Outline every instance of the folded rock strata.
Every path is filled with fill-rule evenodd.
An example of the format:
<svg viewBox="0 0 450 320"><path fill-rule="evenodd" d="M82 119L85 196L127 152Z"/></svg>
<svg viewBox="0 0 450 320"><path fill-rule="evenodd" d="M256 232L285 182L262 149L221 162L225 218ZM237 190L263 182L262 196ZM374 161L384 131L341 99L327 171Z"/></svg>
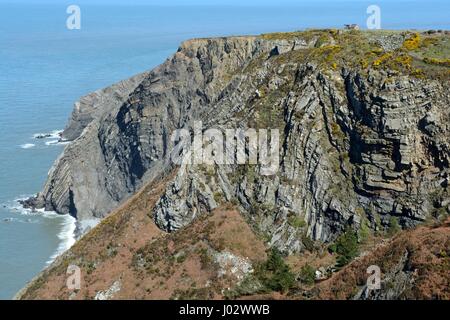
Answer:
<svg viewBox="0 0 450 320"><path fill-rule="evenodd" d="M374 230L386 229L394 216L402 227L411 227L437 212L448 211L450 198L447 192L450 154L450 118L448 81L426 77L417 77L381 68L362 69L351 65L324 67L323 62L314 58L316 51L325 56L336 48L342 32L324 39L324 32L302 32L283 36L236 37L192 40L184 42L175 54L157 68L85 97L79 100L62 138L72 141L57 160L42 191L36 197L26 201L26 205L72 215L80 219L101 219L138 190L142 185L172 170L176 165L169 159L175 143L170 139L174 130L182 128L192 130L195 121L202 121L204 129L278 129L280 133L280 169L272 176L262 175L260 165L198 165L188 164L181 166L154 208L149 208L149 212L160 229L171 232L190 224L197 216L210 212L226 201L236 203L254 228L267 236L270 245L290 253L302 250L305 237L327 242L333 240L349 225L358 228L364 223ZM405 39L408 33L397 33L391 50L398 50L399 37ZM372 33L366 40L378 47L376 37ZM389 47L389 39L383 36L383 47Z"/></svg>

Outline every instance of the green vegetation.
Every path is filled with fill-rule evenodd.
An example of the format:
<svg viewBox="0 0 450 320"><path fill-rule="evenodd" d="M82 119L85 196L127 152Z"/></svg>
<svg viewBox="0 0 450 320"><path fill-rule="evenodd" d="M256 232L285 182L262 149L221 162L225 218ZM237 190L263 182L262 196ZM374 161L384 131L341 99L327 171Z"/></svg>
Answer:
<svg viewBox="0 0 450 320"><path fill-rule="evenodd" d="M117 255L118 251L116 245L112 244L114 243L109 243L107 246L107 256L110 257L115 257Z"/></svg>
<svg viewBox="0 0 450 320"><path fill-rule="evenodd" d="M265 40L290 40L299 38L303 39L307 42L311 41L316 38L324 38L328 34L334 34L337 30L321 29L310 29L312 30L301 31L287 32L283 32L264 34L261 35L261 38Z"/></svg>
<svg viewBox="0 0 450 320"><path fill-rule="evenodd" d="M283 110L281 102L288 92L290 86L282 85L276 90L271 90L264 88L259 88L261 95L259 99L255 100L255 119L250 119L250 123L252 123L256 129L263 128L265 129L270 128L282 130L284 127L284 117Z"/></svg>
<svg viewBox="0 0 450 320"><path fill-rule="evenodd" d="M288 224L294 228L301 229L299 228L304 228L306 225L306 223L304 219L294 214L293 214L288 217Z"/></svg>
<svg viewBox="0 0 450 320"><path fill-rule="evenodd" d="M338 57L337 55L343 50L342 46L336 45L322 45L314 51L314 55L315 55L321 59L323 64L329 65L333 66L334 64L336 67L332 69L336 69L337 65L337 61L336 61Z"/></svg>
<svg viewBox="0 0 450 320"><path fill-rule="evenodd" d="M449 212L447 208L445 207L437 207L439 208L434 208L432 212L432 217L436 220L433 222L437 222L441 224L445 222L447 219L449 215Z"/></svg>
<svg viewBox="0 0 450 320"><path fill-rule="evenodd" d="M333 137L337 138L341 140L344 140L346 137L345 133L344 133L339 125L335 122L334 122L330 124L331 130L331 132L333 136Z"/></svg>
<svg viewBox="0 0 450 320"><path fill-rule="evenodd" d="M283 40L294 39L302 35L302 32L276 32L278 33L274 33L262 34L261 37L262 39L269 40Z"/></svg>
<svg viewBox="0 0 450 320"><path fill-rule="evenodd" d="M348 229L340 236L338 238L329 248L330 251L338 254L337 261L337 266L340 268L346 265L352 261L358 254L358 235L355 231L350 228L346 228Z"/></svg>
<svg viewBox="0 0 450 320"><path fill-rule="evenodd" d="M179 264L183 263L186 260L187 256L185 253L183 253L179 254L176 258L176 262Z"/></svg>
<svg viewBox="0 0 450 320"><path fill-rule="evenodd" d="M314 62L328 70L338 70L342 67L351 68L356 68L366 71L371 68L387 70L419 78L448 78L450 62L448 58L450 51L450 46L448 37L441 35L430 35L417 33L393 31L379 31L375 32L354 30L348 31L327 29L323 30L309 30L304 32L282 33L264 35L260 36L267 40L284 40L301 39L313 45L310 48L292 51L275 57L281 63L287 63L291 61L303 61ZM396 46L394 43L392 50L385 49L380 43L392 41L388 37L398 38L399 36L406 38Z"/></svg>
<svg viewBox="0 0 450 320"><path fill-rule="evenodd" d="M305 234L303 234L301 240L307 251L308 250L309 252L313 252L315 248L315 245L313 240Z"/></svg>
<svg viewBox="0 0 450 320"><path fill-rule="evenodd" d="M389 222L389 226L387 232L388 236L393 236L400 231L401 231L401 228L398 222L398 218L396 217L391 216Z"/></svg>
<svg viewBox="0 0 450 320"><path fill-rule="evenodd" d="M381 218L378 213L377 215L375 212L374 217L376 228L376 230L378 234L382 231L382 225Z"/></svg>
<svg viewBox="0 0 450 320"><path fill-rule="evenodd" d="M214 199L216 203L221 204L223 202L223 198L221 193L219 192L215 192L213 195Z"/></svg>
<svg viewBox="0 0 450 320"><path fill-rule="evenodd" d="M327 33L324 33L319 36L315 44L315 48L320 48L330 42L331 38L330 37Z"/></svg>
<svg viewBox="0 0 450 320"><path fill-rule="evenodd" d="M306 265L302 267L299 276L299 281L304 284L309 286L314 284L315 282L315 269L311 266L308 264L306 264Z"/></svg>
<svg viewBox="0 0 450 320"><path fill-rule="evenodd" d="M276 249L272 249L270 252L266 261L256 266L253 274L246 277L235 289L226 292L226 298L230 299L234 299L241 296L259 293L267 293L276 291L285 293L294 286L296 282L295 275L291 272L289 267L285 262L280 252Z"/></svg>
<svg viewBox="0 0 450 320"><path fill-rule="evenodd" d="M362 242L366 242L366 241L369 237L371 233L370 229L369 222L367 219L363 218L361 222L360 228L358 233L360 241Z"/></svg>
<svg viewBox="0 0 450 320"><path fill-rule="evenodd" d="M285 262L280 252L276 249L272 249L267 260L255 268L255 277L259 280L263 287L263 291L274 291L285 292L293 286L295 282L295 278L294 274L290 271L289 267Z"/></svg>
<svg viewBox="0 0 450 320"><path fill-rule="evenodd" d="M201 266L202 270L204 270L208 269L212 262L210 255L209 256L208 251L206 248L202 248L198 250L198 252L200 259Z"/></svg>
<svg viewBox="0 0 450 320"><path fill-rule="evenodd" d="M196 288L196 287L195 283L193 283L190 288L184 290L180 289L175 289L171 297L170 296L170 300L208 300L213 299L214 296L213 292L214 291L209 288Z"/></svg>
<svg viewBox="0 0 450 320"><path fill-rule="evenodd" d="M94 261L90 261L86 263L83 266L86 271L87 274L89 275L93 273L95 271L96 267L96 263Z"/></svg>
<svg viewBox="0 0 450 320"><path fill-rule="evenodd" d="M413 50L418 49L421 43L421 38L419 34L418 33L414 33L413 35L404 41L402 49L409 50L409 51Z"/></svg>
<svg viewBox="0 0 450 320"><path fill-rule="evenodd" d="M423 60L425 63L435 65L441 66L450 67L450 59L443 59L431 58L425 57Z"/></svg>

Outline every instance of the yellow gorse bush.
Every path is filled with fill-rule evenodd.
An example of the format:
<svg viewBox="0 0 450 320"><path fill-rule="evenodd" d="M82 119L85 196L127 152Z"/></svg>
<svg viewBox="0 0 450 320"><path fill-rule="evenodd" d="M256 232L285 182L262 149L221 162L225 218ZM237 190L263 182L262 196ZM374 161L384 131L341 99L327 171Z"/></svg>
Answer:
<svg viewBox="0 0 450 320"><path fill-rule="evenodd" d="M420 36L418 33L414 33L411 37L405 40L403 44L403 48L410 51L419 48L421 40Z"/></svg>

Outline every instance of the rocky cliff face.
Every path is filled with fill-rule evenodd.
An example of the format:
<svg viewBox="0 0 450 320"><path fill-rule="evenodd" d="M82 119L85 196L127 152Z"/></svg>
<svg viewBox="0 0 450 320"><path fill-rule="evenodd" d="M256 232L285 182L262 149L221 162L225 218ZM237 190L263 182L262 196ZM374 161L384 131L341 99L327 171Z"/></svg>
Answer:
<svg viewBox="0 0 450 320"><path fill-rule="evenodd" d="M80 235L92 221L103 221L26 287L17 297L26 299L43 298L73 299L94 298L222 298L261 293L266 275L250 275L266 258L265 249L276 248L286 254L291 268L299 276L288 296L278 294L274 297L297 298L393 299L402 298L448 298L448 221L450 198L448 191L450 151L449 36L447 32L366 32L331 30L313 30L304 32L273 34L259 36L191 40L184 43L175 54L159 67L83 98L76 105L62 138L71 141L53 167L42 192L25 202L27 206L43 208L78 217ZM186 163L179 165L170 160L175 146L172 135L176 129L187 129L190 136L213 128L225 133L229 129L279 130L278 157L274 171L267 171L267 164L257 164ZM351 252L356 245L368 247L356 261L336 273L336 254L325 250L329 242L341 243L341 234L353 236L345 244ZM365 285L367 265L379 265L383 273L382 291L368 291ZM66 286L66 268L71 263L83 269L83 288L71 292ZM304 263L312 263L325 279L311 288L301 282ZM400 230L414 228L389 241L381 238ZM244 141L240 132L230 135L236 143ZM235 151L227 144L225 148L235 161ZM427 219L428 227L413 228ZM244 154L251 155L252 147L246 146ZM440 221L432 228L428 220ZM277 145L272 137L270 147ZM372 248L367 238L374 239Z"/></svg>
<svg viewBox="0 0 450 320"><path fill-rule="evenodd" d="M449 37L446 33L416 34L408 32L378 33L326 30L247 37L190 40L182 44L177 53L155 69L88 96L78 102L63 137L71 141L52 169L43 191L25 204L76 216L79 221L102 218L137 191L143 184L169 172L176 166L169 158L174 146L171 136L175 129L185 128L193 132L194 121L202 121L204 129L278 129L280 133L279 170L271 176L261 175L261 165L183 165L149 213L161 230L172 232L188 225L200 215L210 212L225 202L236 204L255 230L264 235L271 245L289 253L302 251L306 237L325 242L334 240L347 226L382 231L394 222L405 228L413 226L430 216L448 213L450 198L448 194L450 133L448 66Z"/></svg>
<svg viewBox="0 0 450 320"><path fill-rule="evenodd" d="M120 199L110 197L101 190L105 182L110 177L105 164L99 141L99 129L104 122L104 118L110 113L115 114L128 96L145 77L148 73L144 73L123 81L105 89L97 91L82 98L75 105L74 110L67 126L62 135L62 139L71 142L65 149L63 153L56 161L49 173L49 177L42 191L34 198L25 201L24 206L43 208L63 214L70 214L80 220L89 220L103 217L105 213L116 207ZM131 190L123 190L124 195Z"/></svg>

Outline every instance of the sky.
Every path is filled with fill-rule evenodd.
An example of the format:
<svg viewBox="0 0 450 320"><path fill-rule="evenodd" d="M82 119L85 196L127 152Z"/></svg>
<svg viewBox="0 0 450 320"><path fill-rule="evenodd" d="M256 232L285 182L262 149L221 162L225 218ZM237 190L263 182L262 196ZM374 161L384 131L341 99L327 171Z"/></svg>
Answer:
<svg viewBox="0 0 450 320"><path fill-rule="evenodd" d="M126 5L201 5L239 5L258 6L265 5L263 6L272 5L292 5L311 2L328 2L331 0L0 0L0 3L18 3L41 4L100 4L111 5L115 4ZM372 2L376 5L377 0L335 0L332 2ZM411 2L411 0L391 0L394 2L402 2L407 1ZM427 1L425 0L412 0L415 1Z"/></svg>

